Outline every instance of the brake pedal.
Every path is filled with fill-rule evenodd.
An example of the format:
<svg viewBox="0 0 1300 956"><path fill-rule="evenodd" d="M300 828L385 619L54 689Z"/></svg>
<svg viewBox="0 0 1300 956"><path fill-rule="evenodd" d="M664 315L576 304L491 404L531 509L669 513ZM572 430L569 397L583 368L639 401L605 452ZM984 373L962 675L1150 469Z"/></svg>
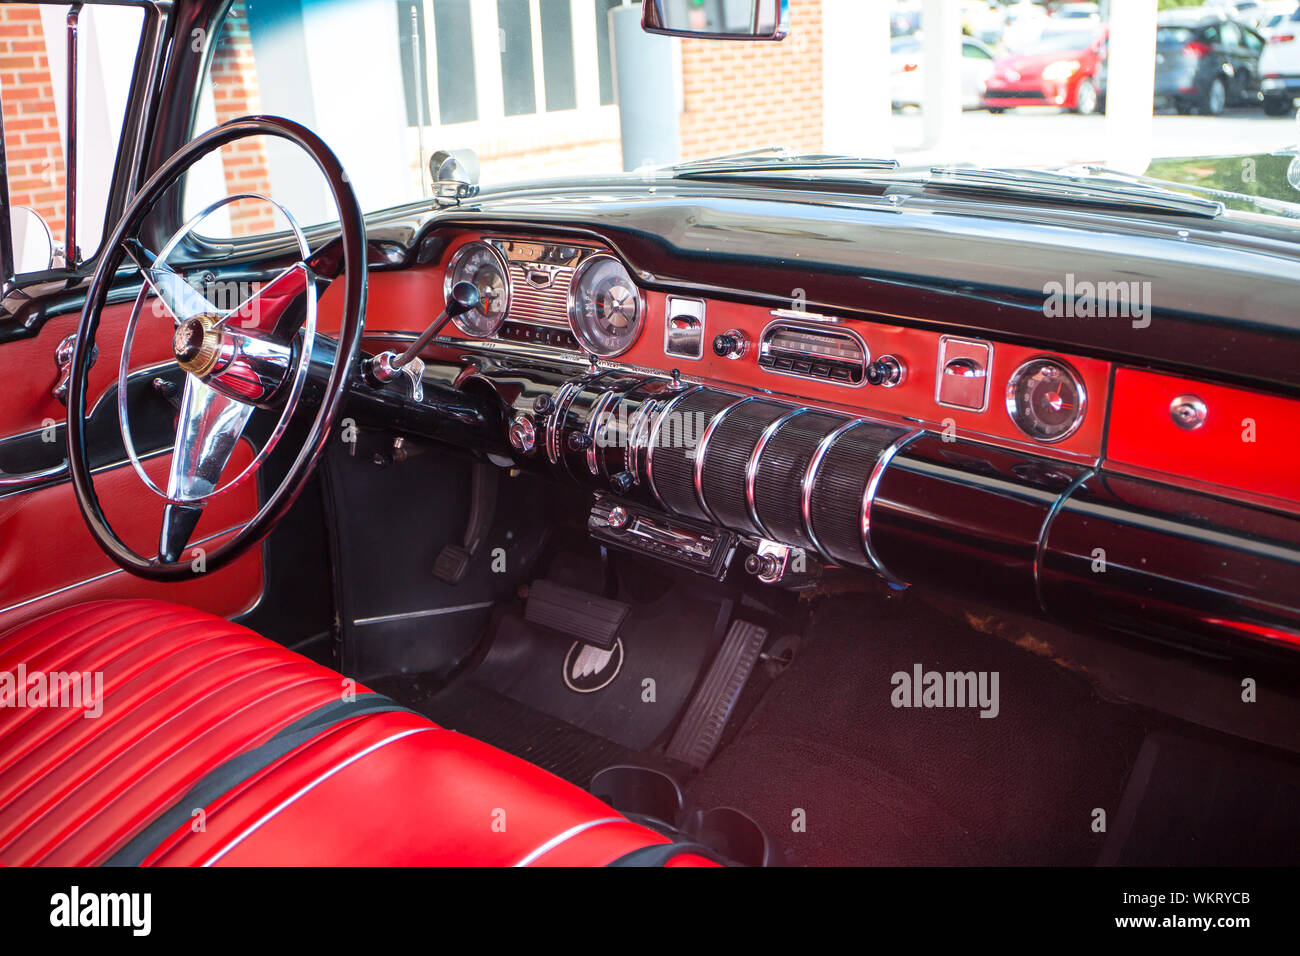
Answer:
<svg viewBox="0 0 1300 956"><path fill-rule="evenodd" d="M628 604L595 595L540 578L530 586L525 609L525 618L528 622L550 628L605 651L613 649L621 629L631 609Z"/></svg>
<svg viewBox="0 0 1300 956"><path fill-rule="evenodd" d="M768 634L766 628L737 619L730 628L699 690L689 704L667 749L666 756L700 769L706 765L719 745L725 727L744 687L752 672Z"/></svg>

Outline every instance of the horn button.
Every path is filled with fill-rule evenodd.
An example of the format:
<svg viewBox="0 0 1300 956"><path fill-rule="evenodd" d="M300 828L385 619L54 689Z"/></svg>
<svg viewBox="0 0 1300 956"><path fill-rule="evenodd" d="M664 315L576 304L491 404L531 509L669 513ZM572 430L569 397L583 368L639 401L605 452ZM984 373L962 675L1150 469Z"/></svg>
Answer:
<svg viewBox="0 0 1300 956"><path fill-rule="evenodd" d="M210 372L215 365L220 352L222 333L214 327L214 318L205 315L188 319L176 327L173 337L173 353L179 365L190 373L201 376Z"/></svg>

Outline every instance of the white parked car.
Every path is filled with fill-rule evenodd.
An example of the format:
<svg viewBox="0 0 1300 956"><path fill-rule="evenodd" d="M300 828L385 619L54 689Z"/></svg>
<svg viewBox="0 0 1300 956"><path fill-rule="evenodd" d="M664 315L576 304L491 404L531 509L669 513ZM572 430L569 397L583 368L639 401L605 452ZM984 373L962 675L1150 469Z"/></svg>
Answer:
<svg viewBox="0 0 1300 956"><path fill-rule="evenodd" d="M1267 31L1267 42L1260 59L1259 70L1264 112L1270 115L1281 116L1291 112L1296 98L1300 96L1300 5L1296 5L1292 12Z"/></svg>
<svg viewBox="0 0 1300 956"><path fill-rule="evenodd" d="M920 33L894 39L891 44L891 100L895 110L907 106L921 106L924 92L923 42ZM987 81L993 70L994 54L985 44L971 37L962 37L961 96L963 109L979 108Z"/></svg>
<svg viewBox="0 0 1300 956"><path fill-rule="evenodd" d="M1287 23L1300 6L1299 0L1271 0L1266 4L1267 10L1260 23L1259 32L1267 38L1273 33L1288 29Z"/></svg>

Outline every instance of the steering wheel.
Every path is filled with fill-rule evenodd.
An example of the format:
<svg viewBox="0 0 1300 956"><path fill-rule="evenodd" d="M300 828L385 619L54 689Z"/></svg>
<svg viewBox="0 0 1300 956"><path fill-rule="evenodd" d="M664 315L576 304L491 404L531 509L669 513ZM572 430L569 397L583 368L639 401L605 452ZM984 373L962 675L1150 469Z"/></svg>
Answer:
<svg viewBox="0 0 1300 956"><path fill-rule="evenodd" d="M76 499L95 542L122 568L144 578L175 581L223 568L256 545L273 529L301 493L329 439L360 350L367 284L364 222L356 196L338 159L319 137L301 125L280 117L254 116L230 121L191 141L167 160L140 189L107 242L93 275L79 323L71 363L68 397L67 454ZM220 199L186 222L155 256L144 247L137 234L158 200L197 162L225 145L257 134L287 140L305 151L325 176L340 217L345 295L337 348L316 348L316 276L308 263L310 251L302 231L283 206L260 194L243 194ZM124 255L133 259L144 279L126 327L118 379L118 409L123 442L134 469L149 490L165 501L157 557L143 556L124 543L107 520L95 490L88 453L85 416L88 373L102 311ZM167 259L204 219L241 198L270 203L288 221L300 258L234 309L218 309L167 264ZM155 485L137 456L127 416L127 385L132 347L142 310L151 292L173 320L172 354L185 375L166 490ZM185 549L206 503L255 477L302 404L310 366L328 358L333 357L318 409L287 473L249 522L195 560ZM267 441L240 473L222 484L222 472L257 407L280 412ZM289 308L305 296L305 309Z"/></svg>

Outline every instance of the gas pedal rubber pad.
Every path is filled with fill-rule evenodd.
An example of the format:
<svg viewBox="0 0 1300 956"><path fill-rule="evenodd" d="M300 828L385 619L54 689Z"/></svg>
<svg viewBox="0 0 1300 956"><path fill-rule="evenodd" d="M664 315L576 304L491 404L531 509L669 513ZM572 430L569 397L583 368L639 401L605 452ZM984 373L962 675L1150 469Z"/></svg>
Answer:
<svg viewBox="0 0 1300 956"><path fill-rule="evenodd" d="M666 751L666 755L700 769L706 765L719 745L724 728L757 661L768 634L767 629L737 619L731 626L699 690L688 706Z"/></svg>

